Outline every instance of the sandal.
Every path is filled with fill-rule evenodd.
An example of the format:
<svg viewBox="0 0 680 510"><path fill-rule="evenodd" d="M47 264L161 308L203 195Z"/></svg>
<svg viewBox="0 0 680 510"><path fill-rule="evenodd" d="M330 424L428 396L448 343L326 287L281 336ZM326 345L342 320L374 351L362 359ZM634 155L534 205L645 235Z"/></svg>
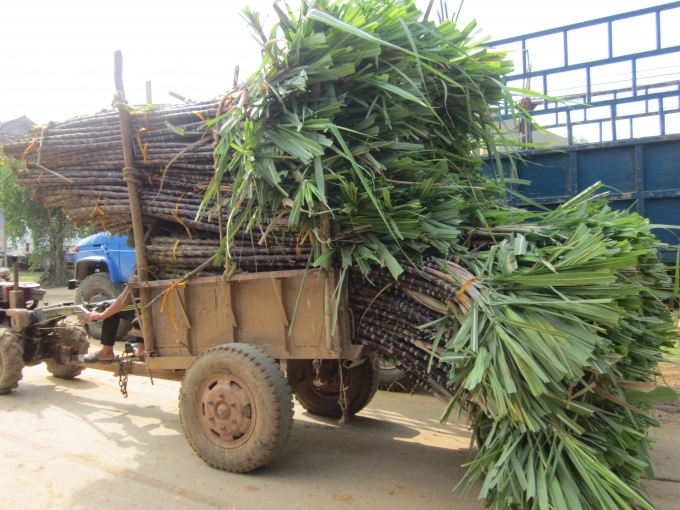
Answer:
<svg viewBox="0 0 680 510"><path fill-rule="evenodd" d="M96 351L83 355L79 356L79 361L80 361L84 363L107 362L113 362L118 360L118 356L115 356L113 359L109 360L101 360L97 357L97 353Z"/></svg>

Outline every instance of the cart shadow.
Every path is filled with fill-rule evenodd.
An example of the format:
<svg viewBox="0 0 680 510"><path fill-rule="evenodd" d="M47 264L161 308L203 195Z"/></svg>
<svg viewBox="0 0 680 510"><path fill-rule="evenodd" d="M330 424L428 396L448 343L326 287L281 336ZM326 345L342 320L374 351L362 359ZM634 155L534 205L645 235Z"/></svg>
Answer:
<svg viewBox="0 0 680 510"><path fill-rule="evenodd" d="M43 420L47 409L58 410L65 415L78 418L107 440L114 441L122 448L133 448L141 450L158 441L159 435L149 433L160 428L166 429L166 435L160 436L169 439L184 438L177 413L166 412L156 405L146 407L130 402L91 398L79 393L78 390L92 390L101 386L85 379L76 378L68 380L51 377L45 377L55 385L33 386L29 384L22 384L9 398L15 399L22 412L33 414L37 420ZM121 431L105 430L104 426L114 423L120 425ZM12 402L5 397L3 404ZM134 422L145 422L143 426Z"/></svg>

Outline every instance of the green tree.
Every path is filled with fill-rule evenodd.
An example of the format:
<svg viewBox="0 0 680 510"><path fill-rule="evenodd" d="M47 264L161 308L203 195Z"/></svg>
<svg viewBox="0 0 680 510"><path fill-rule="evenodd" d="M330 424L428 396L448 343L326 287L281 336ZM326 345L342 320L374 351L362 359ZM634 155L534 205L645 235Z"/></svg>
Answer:
<svg viewBox="0 0 680 510"><path fill-rule="evenodd" d="M54 286L65 285L69 277L65 261L65 240L86 235L87 231L72 224L60 208L45 208L31 200L32 191L18 186L12 168L17 164L0 154L0 208L5 208L6 234L9 242L16 244L22 241L27 234L31 240L33 248L28 256L29 265L33 268L42 267L47 268L41 280L43 285Z"/></svg>

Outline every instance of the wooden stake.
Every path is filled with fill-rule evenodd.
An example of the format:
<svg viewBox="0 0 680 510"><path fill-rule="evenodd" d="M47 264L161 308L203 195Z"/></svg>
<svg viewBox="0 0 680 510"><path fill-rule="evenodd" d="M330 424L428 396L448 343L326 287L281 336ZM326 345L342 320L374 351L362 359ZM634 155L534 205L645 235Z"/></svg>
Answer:
<svg viewBox="0 0 680 510"><path fill-rule="evenodd" d="M134 155L132 142L133 138L130 123L130 114L125 103L122 73L123 64L121 51L117 50L114 54L114 78L117 94L117 104L119 115L125 168L134 168ZM137 185L133 178L126 179L128 189L129 201L135 245L138 278L140 282L148 281L147 261L143 223ZM141 325L145 344L146 351L152 351L155 346L155 339L153 329L153 317L150 310L143 314ZM150 301L150 293L148 289L140 288L140 295L142 307Z"/></svg>

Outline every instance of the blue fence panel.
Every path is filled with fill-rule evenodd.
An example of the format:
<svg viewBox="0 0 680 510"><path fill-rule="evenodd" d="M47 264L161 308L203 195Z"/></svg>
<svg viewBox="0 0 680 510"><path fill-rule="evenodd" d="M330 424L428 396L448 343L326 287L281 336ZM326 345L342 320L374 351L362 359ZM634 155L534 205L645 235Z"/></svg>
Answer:
<svg viewBox="0 0 680 510"><path fill-rule="evenodd" d="M677 30L677 23L664 22L665 16L680 12L680 1L491 42L487 45L502 49L516 47L521 53L520 64L515 73L505 77L508 83L531 85L525 87L568 102L561 102L538 97L527 99L533 114L544 128L565 131L567 145L586 141L575 136L575 127L596 125L599 137L597 141L617 140L655 134L662 136L670 133L667 129L668 114L680 114L680 45L665 44L664 33ZM642 37L640 29L635 35L637 51L619 54L617 44L630 43L630 36L615 40L614 29L626 20L644 26L652 25L653 32L648 45L636 40ZM561 61L560 65L538 70L533 68L532 42L540 39L544 42L551 38L562 43L550 54L550 44L538 44L541 56L549 55ZM577 49L582 50L584 45L576 45L575 40L583 38L585 29L590 29L588 40L591 45L586 53L591 59L573 56ZM655 127L635 125L644 117L657 117ZM526 127L527 132L519 134L524 141L531 141L534 131ZM501 119L507 120L511 117L506 109ZM602 32L603 37L598 40L595 32Z"/></svg>

